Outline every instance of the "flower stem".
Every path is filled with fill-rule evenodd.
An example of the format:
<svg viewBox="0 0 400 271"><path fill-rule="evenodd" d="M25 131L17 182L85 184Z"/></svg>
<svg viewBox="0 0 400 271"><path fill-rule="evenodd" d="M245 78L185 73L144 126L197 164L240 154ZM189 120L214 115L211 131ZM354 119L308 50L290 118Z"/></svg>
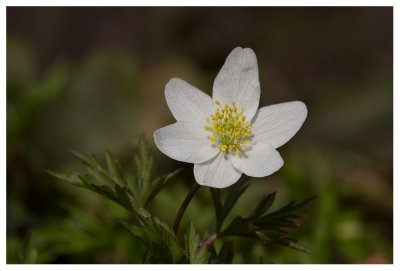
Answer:
<svg viewBox="0 0 400 271"><path fill-rule="evenodd" d="M201 241L199 245L200 246L207 246L211 244L216 240L218 239L218 234L216 233L214 233L210 235L206 238L202 240Z"/></svg>
<svg viewBox="0 0 400 271"><path fill-rule="evenodd" d="M177 234L180 223L184 213L193 197L200 187L200 185L196 183L195 183L190 190L186 197L182 203L178 212L176 216L175 221L173 227L175 234Z"/></svg>

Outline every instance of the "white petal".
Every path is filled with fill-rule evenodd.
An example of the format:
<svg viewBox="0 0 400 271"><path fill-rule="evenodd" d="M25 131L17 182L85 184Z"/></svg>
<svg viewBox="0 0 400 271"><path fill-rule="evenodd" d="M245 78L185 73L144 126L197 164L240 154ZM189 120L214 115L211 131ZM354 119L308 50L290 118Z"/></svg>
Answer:
<svg viewBox="0 0 400 271"><path fill-rule="evenodd" d="M297 101L293 101L264 107L259 109L253 120L253 132L255 141L267 143L271 144L274 148L278 148L290 140L300 128L305 120L307 115L307 109L304 103Z"/></svg>
<svg viewBox="0 0 400 271"><path fill-rule="evenodd" d="M216 157L209 161L199 164L194 164L194 173L195 179L198 184L211 187L218 188L224 188L229 186L233 184L239 180L242 174L241 172L234 168L230 161L222 151Z"/></svg>
<svg viewBox="0 0 400 271"><path fill-rule="evenodd" d="M244 48L236 47L229 55L214 82L213 89L213 101L220 101L222 105L227 104L231 104L234 100L240 107L245 106L245 116L250 120L256 112L258 107L260 95L260 86L259 82L257 58L252 49L248 48L242 49Z"/></svg>
<svg viewBox="0 0 400 271"><path fill-rule="evenodd" d="M183 80L176 78L172 78L167 84L165 90L165 95L167 103L173 115L177 121L188 121L200 123L202 124L205 123L205 118L210 115L214 113L214 106L211 97L206 94Z"/></svg>
<svg viewBox="0 0 400 271"><path fill-rule="evenodd" d="M211 143L207 138L209 135L202 126L194 124L190 122L177 122L155 131L154 136L155 143L161 152L174 159L179 161L191 163L201 163L210 159L217 155L219 151L218 147L213 147Z"/></svg>
<svg viewBox="0 0 400 271"><path fill-rule="evenodd" d="M239 170L245 174L249 176L256 177L262 177L270 175L277 171L284 163L280 155L271 145L259 142L254 142L254 144L248 148L245 152L243 156L233 155L230 156L231 161L235 168Z"/></svg>

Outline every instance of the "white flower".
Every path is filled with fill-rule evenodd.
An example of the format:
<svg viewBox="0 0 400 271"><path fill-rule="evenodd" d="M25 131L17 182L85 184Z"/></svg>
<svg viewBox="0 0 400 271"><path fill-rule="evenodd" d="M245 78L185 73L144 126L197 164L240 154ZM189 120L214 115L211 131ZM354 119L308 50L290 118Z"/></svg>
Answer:
<svg viewBox="0 0 400 271"><path fill-rule="evenodd" d="M276 148L280 147L292 138L302 125L307 115L307 109L304 103L297 101L289 102L267 106L258 109L260 94L257 59L252 49L237 47L230 53L214 82L212 99L206 94L181 79L173 78L167 84L165 90L166 101L177 122L162 128L154 132L154 139L157 146L164 154L178 161L194 163L194 175L198 184L218 188L228 187L238 181L242 173L254 177L261 177L270 175L282 167L283 161Z"/></svg>

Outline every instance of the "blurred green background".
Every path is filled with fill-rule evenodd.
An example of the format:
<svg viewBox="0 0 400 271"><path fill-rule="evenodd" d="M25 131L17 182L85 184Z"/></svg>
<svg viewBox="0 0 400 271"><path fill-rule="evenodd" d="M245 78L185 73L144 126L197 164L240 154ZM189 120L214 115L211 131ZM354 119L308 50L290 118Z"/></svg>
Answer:
<svg viewBox="0 0 400 271"><path fill-rule="evenodd" d="M7 7L7 263L140 263L144 248L115 220L130 215L117 206L92 193L58 181L46 174L46 170L72 173L82 169L67 150L71 149L102 156L105 150L113 151L125 167L133 165L131 151L143 132L154 146L152 132L174 121L164 98L164 86L171 77L180 77L211 95L213 81L229 52L236 46L253 48L258 58L261 87L261 106L299 99L307 104L309 112L306 122L296 136L279 150L285 162L283 168L272 176L254 180L235 208L235 213L243 213L265 194L277 190L277 208L292 199L301 200L316 194L318 198L293 235L315 252L313 256L284 247L266 246L244 239L234 241L234 263L258 263L261 256L265 263L392 263L393 235L393 62L393 11L391 7L305 8L274 7L240 8L180 8L176 7L84 8ZM175 162L154 149L157 173L161 174L185 166L185 171L166 188L150 206L153 212L171 223L185 195L193 183L192 165ZM201 189L192 202L184 218L183 227L191 220L203 231L212 232L214 225L214 215L208 189Z"/></svg>

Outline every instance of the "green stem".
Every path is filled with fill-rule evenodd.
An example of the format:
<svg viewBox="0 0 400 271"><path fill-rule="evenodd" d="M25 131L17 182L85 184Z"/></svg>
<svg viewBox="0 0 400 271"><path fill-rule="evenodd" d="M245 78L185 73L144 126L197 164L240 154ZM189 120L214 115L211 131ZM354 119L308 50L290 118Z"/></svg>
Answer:
<svg viewBox="0 0 400 271"><path fill-rule="evenodd" d="M175 221L173 227L173 229L176 235L178 232L179 226L183 216L189 204L193 197L200 187L200 185L196 183L192 186L192 188L191 189L182 203L178 212L176 216Z"/></svg>

